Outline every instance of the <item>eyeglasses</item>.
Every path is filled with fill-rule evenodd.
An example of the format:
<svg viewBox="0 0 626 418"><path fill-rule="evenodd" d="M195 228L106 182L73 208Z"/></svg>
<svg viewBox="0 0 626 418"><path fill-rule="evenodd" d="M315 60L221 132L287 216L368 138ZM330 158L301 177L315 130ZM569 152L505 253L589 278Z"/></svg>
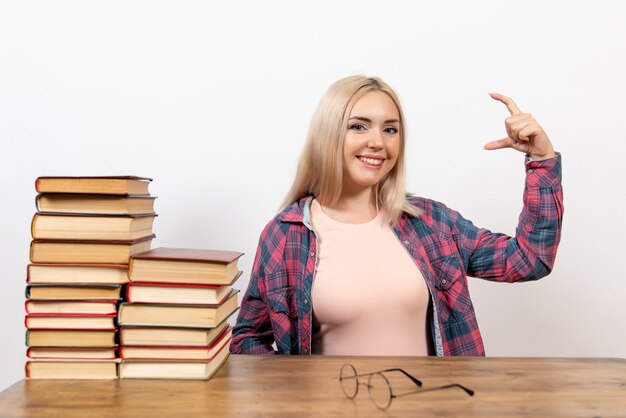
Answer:
<svg viewBox="0 0 626 418"><path fill-rule="evenodd" d="M421 393L450 388L457 387L461 389L470 396L474 396L474 391L462 385L455 383L432 388L420 389L402 393L394 394L391 384L384 373L393 372L399 372L411 380L416 386L421 388L422 382L402 369L398 368L391 368L368 373L358 374L356 368L351 364L344 364L341 368L339 376L340 385L345 395L348 399L354 399L358 393L360 384L364 384L367 386L369 397L376 407L382 410L389 408L394 398L416 393ZM358 379L369 376L366 384Z"/></svg>

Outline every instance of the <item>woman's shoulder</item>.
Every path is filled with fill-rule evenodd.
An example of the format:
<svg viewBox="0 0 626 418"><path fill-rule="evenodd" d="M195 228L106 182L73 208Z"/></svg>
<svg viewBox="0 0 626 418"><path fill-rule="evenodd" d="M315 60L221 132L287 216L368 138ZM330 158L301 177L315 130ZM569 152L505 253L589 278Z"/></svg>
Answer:
<svg viewBox="0 0 626 418"><path fill-rule="evenodd" d="M307 207L312 199L309 197L305 197L283 208L273 217L269 220L263 229L262 234L262 238L267 235L268 235L274 238L278 235L283 236L292 225L304 224Z"/></svg>
<svg viewBox="0 0 626 418"><path fill-rule="evenodd" d="M302 199L279 211L265 226L262 231L259 239L260 259L260 265L267 275L280 267L285 256L285 252L290 248L299 248L302 237L306 232L307 228L304 224L304 216L306 199Z"/></svg>
<svg viewBox="0 0 626 418"><path fill-rule="evenodd" d="M427 224L431 225L444 223L450 225L455 221L458 216L458 212L450 208L442 202L432 199L410 194L411 195L407 195L407 202L412 206L418 209L421 213L419 217L408 215L409 219L419 218Z"/></svg>
<svg viewBox="0 0 626 418"><path fill-rule="evenodd" d="M450 212L454 211L443 203L432 199L411 194L407 195L407 196L407 202L413 206L421 210L425 214L431 214L438 213Z"/></svg>

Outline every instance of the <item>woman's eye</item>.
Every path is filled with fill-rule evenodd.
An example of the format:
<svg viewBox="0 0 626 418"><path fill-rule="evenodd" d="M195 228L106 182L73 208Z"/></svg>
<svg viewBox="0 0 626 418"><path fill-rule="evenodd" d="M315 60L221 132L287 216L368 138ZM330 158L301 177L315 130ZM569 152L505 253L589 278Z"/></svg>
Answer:
<svg viewBox="0 0 626 418"><path fill-rule="evenodd" d="M398 129L394 127L389 127L384 130L385 132L390 134L394 134L398 133Z"/></svg>
<svg viewBox="0 0 626 418"><path fill-rule="evenodd" d="M355 124L351 126L350 129L357 131L360 131L365 129L365 126L362 124Z"/></svg>

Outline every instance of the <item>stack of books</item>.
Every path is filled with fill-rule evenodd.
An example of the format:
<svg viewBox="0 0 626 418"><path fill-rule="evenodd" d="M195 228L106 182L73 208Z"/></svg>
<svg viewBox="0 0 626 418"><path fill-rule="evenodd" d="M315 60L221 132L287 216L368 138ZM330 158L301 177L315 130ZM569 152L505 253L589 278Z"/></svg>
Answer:
<svg viewBox="0 0 626 418"><path fill-rule="evenodd" d="M117 349L117 306L123 295L123 285L128 282L128 264L130 255L149 250L153 239L154 205L155 197L149 195L148 187L151 179L131 176L115 177L41 177L36 180L37 197L36 202L37 211L32 220L31 264L27 267L26 335L27 353L26 374L28 378L116 379L119 360Z"/></svg>
<svg viewBox="0 0 626 418"><path fill-rule="evenodd" d="M242 253L230 251L171 248L158 248L131 256L129 271L130 282L126 291L126 301L119 306L118 320L120 325L120 378L189 379L209 379L228 358L232 327L228 325L227 319L238 310L237 291L231 286L242 275L236 264Z"/></svg>

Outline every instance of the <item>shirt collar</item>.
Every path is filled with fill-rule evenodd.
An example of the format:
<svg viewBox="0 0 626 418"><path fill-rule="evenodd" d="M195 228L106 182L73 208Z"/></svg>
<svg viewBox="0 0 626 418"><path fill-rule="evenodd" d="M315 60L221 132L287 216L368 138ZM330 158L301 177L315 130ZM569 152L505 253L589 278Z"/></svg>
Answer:
<svg viewBox="0 0 626 418"><path fill-rule="evenodd" d="M310 229L312 229L311 218L311 213L310 208L312 200L314 199L314 195L309 195L295 202L280 213L279 220L283 222L296 223L303 223Z"/></svg>

